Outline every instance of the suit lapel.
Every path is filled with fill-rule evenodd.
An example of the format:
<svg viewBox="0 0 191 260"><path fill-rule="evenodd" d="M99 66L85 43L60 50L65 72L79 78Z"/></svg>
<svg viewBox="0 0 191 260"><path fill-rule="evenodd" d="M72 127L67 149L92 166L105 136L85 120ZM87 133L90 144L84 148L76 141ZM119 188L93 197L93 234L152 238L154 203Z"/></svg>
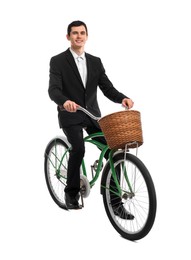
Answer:
<svg viewBox="0 0 191 260"><path fill-rule="evenodd" d="M87 70L87 77L86 88L88 88L89 83L92 69L90 60L88 54L85 54L86 58Z"/></svg>

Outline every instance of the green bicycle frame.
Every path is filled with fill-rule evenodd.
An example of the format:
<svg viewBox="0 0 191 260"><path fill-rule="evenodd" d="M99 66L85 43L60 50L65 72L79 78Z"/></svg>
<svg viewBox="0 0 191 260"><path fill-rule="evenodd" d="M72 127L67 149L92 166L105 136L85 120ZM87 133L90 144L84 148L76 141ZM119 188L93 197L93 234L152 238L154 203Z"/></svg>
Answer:
<svg viewBox="0 0 191 260"><path fill-rule="evenodd" d="M102 166L103 159L106 153L109 149L108 145L102 143L94 139L94 138L98 137L102 137L104 136L102 132L96 132L98 133L91 134L85 137L84 140L85 142L90 143L98 147L101 151L98 162L98 165L96 170L95 175L91 181L89 182L91 187L94 185L98 178L100 174ZM110 189L110 191L114 193L119 196L121 196L122 191L117 177L113 161L113 156L116 150L112 149L109 153L109 161L112 174L112 176L116 185L118 192L114 191ZM63 155L59 163L57 162L58 158L57 155L56 146L55 144L55 153L54 155L56 160L54 168L55 166L57 176L60 177L60 172L63 161L66 155L69 151L72 148L70 147L68 148ZM84 158L82 161L82 166L83 176L84 174L87 178L87 173ZM130 191L132 190L130 183L128 179L127 172L125 171L124 173L126 181L127 181ZM49 159L52 165L54 165L52 161ZM103 188L108 189L107 187L103 187L102 185ZM55 143L56 145L56 140L55 139Z"/></svg>
<svg viewBox="0 0 191 260"><path fill-rule="evenodd" d="M98 141L94 140L94 138L99 137L103 137L103 133L102 132L98 132L98 133L91 134L83 139L85 140L83 141L88 142L98 147L101 151L98 162L98 166L94 177L93 178L90 182L90 186L92 187L94 185L98 178L101 170L103 159L105 155L105 154L108 150L109 149L108 145L106 145ZM83 159L82 163L82 167L83 173L86 177L87 176L85 164L84 159Z"/></svg>

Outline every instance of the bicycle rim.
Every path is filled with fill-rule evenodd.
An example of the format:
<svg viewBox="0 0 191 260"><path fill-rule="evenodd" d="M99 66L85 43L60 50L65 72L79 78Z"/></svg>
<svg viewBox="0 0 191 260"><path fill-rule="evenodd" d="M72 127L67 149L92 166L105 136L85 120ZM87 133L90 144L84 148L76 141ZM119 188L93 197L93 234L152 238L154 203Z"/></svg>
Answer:
<svg viewBox="0 0 191 260"><path fill-rule="evenodd" d="M111 180L111 170L108 164L104 173L104 187L103 198L106 211L111 223L116 230L124 237L130 240L137 240L142 238L147 235L151 228L154 222L156 210L156 196L154 186L150 175L148 171L141 161L136 157L131 154L127 154L126 159L124 159L124 153L115 156L114 161L114 167L120 167L120 178L119 182L122 192L120 197L121 199L123 210L127 211L134 216L134 220L123 219L116 215L113 209L114 201L112 201L113 198L111 190L114 188L110 186Z"/></svg>

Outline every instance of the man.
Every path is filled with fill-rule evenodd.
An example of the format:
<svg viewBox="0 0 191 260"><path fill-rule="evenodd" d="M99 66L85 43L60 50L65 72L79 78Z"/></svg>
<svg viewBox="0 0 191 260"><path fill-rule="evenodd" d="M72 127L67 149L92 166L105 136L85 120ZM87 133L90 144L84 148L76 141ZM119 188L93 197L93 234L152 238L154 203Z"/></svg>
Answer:
<svg viewBox="0 0 191 260"><path fill-rule="evenodd" d="M77 110L78 106L84 107L94 115L100 117L101 115L97 100L97 87L99 86L105 96L114 102L121 103L124 107L133 108L133 101L115 89L106 75L102 64L100 58L96 57L84 52L84 47L88 37L88 32L86 24L80 21L75 21L68 25L67 36L66 36L71 45L71 47L64 52L51 58L50 67L49 96L58 106L58 111L59 123L72 147L68 164L67 183L65 191L66 206L70 209L76 209L80 208L78 201L78 194L80 190L80 167L84 154L85 150L83 138L83 128L85 127L88 134L100 131L98 123L92 120L82 112ZM118 211L116 214L121 215Z"/></svg>

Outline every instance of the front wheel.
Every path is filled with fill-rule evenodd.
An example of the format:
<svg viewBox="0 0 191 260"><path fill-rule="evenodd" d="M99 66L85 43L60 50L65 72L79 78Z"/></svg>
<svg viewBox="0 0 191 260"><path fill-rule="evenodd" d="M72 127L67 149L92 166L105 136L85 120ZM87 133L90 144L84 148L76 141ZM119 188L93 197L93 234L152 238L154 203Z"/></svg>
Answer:
<svg viewBox="0 0 191 260"><path fill-rule="evenodd" d="M156 195L154 185L151 177L147 169L140 159L133 155L128 153L124 157L124 152L122 152L113 156L114 169L118 172L117 176L120 187L120 192L113 187L113 180L112 173L109 162L106 165L103 173L102 180L102 186L101 190L103 195L103 200L106 212L109 219L111 223L120 235L129 240L136 240L140 239L144 237L148 234L152 227L155 219L156 211ZM122 205L124 211L128 211L128 212L135 217L131 220L117 216L113 208L114 203L112 200L116 199L116 195L119 201L120 198L120 205Z"/></svg>

